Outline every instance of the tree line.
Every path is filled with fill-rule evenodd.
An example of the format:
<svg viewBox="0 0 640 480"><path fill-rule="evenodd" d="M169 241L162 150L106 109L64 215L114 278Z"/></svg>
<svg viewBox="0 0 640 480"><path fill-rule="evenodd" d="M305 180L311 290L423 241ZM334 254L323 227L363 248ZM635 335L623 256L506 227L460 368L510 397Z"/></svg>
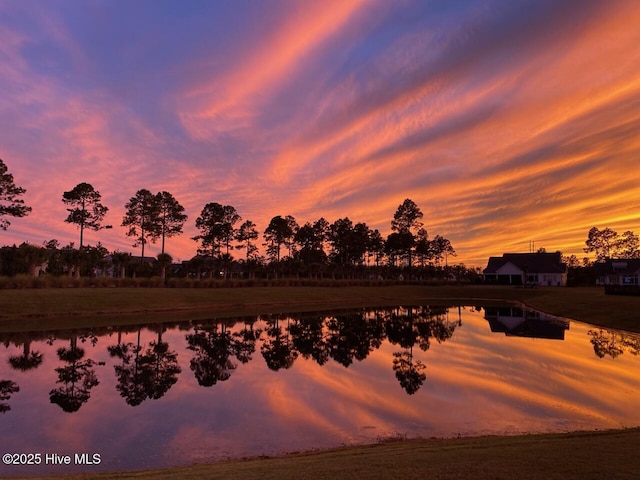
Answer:
<svg viewBox="0 0 640 480"><path fill-rule="evenodd" d="M242 266L243 274L252 278L257 274L278 276L289 275L317 278L327 275L351 278L383 274L387 277L455 274L456 278L477 279L480 271L459 265L448 269L448 257L457 255L449 240L439 235L430 238L422 222L423 213L411 199L406 199L397 209L391 222L391 232L386 238L363 223L353 223L347 216L332 223L323 218L300 225L293 216L274 216L262 234L262 243L266 256L261 255L258 244L261 235L255 223L248 219L244 220L233 206L207 202L194 223L200 233L192 238L198 243L197 254L181 274L229 277L235 267ZM46 273L57 275L65 273L90 276L110 262L114 276L135 275L138 271L147 276L155 274L163 278L173 259L165 253L165 240L181 234L188 218L184 208L170 192L162 191L154 194L146 189L139 190L125 205L126 212L121 225L127 228L126 235L133 238L133 246L141 248L138 261L129 253L116 251L110 252L99 242L96 246L84 245L84 229L97 230L113 227L102 223L109 208L102 204L102 196L90 183L80 183L71 190L63 193L62 200L68 210L67 223L75 224L80 231L79 248L72 242L62 248L57 240L45 241L41 247L28 244L0 248L0 275L12 276L21 273L37 273L38 267L47 261ZM589 231L583 252L595 254L595 262L603 262L609 258L640 258L640 239L632 230L619 234L614 229L593 227ZM0 158L0 229L7 230L10 224L8 217L24 217L33 210L21 199L26 190L16 185L4 162ZM592 260L587 256L580 261L576 255L562 257L574 284L592 284L595 278ZM161 239L161 252L152 264L145 260L145 246ZM239 249L242 255L237 260L231 253Z"/></svg>
<svg viewBox="0 0 640 480"><path fill-rule="evenodd" d="M348 216L330 223L324 218L301 224L291 215L273 217L262 233L251 219L243 219L234 206L212 202L206 204L194 222L199 234L191 238L197 243L196 256L192 261L199 275L230 277L234 267L241 266L244 274L250 277L266 271L275 276L292 275L316 278L329 274L350 278L372 273L373 266L379 275L383 267L397 275L415 276L426 268L437 269L448 266L448 258L457 255L451 241L439 235L430 238L422 222L423 212L410 198L398 206L391 222L391 232L386 238L363 222L354 223ZM117 275L125 276L126 272L157 268L162 279L173 259L165 253L165 240L181 234L188 218L183 207L171 193L164 191L155 193L141 188L125 205L125 214L120 225L126 228L126 235L132 238L134 247L141 247L139 260L124 252L109 252L100 242L95 246L85 245L84 233L87 229L96 231L113 226L103 224L109 208L102 203L102 196L91 184L83 182L62 194L62 201L69 211L65 222L76 225L79 230L79 248L72 242L62 248L55 238L39 247L27 244L0 249L0 274L9 275L29 272L48 261L47 273L58 274L91 275L109 259ZM21 198L26 190L16 186L4 163L0 159L0 219L7 216L24 217L32 211ZM161 252L151 266L145 257L145 246L161 239ZM258 243L261 235L265 256L261 255ZM0 227L6 230L11 223L3 219ZM242 253L237 260L232 253L235 249Z"/></svg>

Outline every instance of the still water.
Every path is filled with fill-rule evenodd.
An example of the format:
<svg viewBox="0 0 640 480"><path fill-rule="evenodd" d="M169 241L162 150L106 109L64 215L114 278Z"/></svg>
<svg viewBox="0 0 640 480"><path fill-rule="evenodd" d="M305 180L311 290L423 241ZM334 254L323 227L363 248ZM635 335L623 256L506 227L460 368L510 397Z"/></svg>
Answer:
<svg viewBox="0 0 640 480"><path fill-rule="evenodd" d="M195 319L187 323L103 328L90 331L52 331L0 334L0 426L0 453L40 454L39 465L0 465L0 475L14 475L139 469L372 442L390 438L506 434L640 426L640 337L514 308L406 306L227 319ZM70 456L70 465L53 465L54 455Z"/></svg>

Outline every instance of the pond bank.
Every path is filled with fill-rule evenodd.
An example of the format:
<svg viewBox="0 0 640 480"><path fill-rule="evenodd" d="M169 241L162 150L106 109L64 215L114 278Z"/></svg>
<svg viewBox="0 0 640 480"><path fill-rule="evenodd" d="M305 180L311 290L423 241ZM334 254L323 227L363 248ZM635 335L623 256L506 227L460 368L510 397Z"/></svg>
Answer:
<svg viewBox="0 0 640 480"><path fill-rule="evenodd" d="M369 287L260 287L205 289L139 288L91 288L0 290L0 331L40 328L68 328L100 326L114 321L118 324L174 320L188 316L195 310L219 317L324 310L343 307L374 306L415 303L486 305L500 301L519 302L548 313L609 328L640 332L640 297L605 296L603 288L591 287L557 287L533 288L490 286L442 286L394 285Z"/></svg>
<svg viewBox="0 0 640 480"><path fill-rule="evenodd" d="M521 479L525 480L584 479L606 478L610 480L636 478L640 468L640 457L637 453L640 442L640 428L620 430L555 434L444 439L388 441L373 445L355 446L325 451L291 454L275 457L225 461L212 464L122 473L89 474L63 477L74 480L136 479L141 480L215 479L234 480L282 480L306 478L339 480L344 479L407 479L437 478L443 480Z"/></svg>

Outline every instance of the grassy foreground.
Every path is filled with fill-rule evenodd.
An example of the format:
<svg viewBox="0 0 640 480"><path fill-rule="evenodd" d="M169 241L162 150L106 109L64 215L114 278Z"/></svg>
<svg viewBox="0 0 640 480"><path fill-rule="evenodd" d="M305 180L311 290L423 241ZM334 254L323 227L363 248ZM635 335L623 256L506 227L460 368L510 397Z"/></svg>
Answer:
<svg viewBox="0 0 640 480"><path fill-rule="evenodd" d="M640 428L627 430L518 436L514 437L488 437L436 440L411 440L337 449L328 451L285 455L280 457L230 461L195 466L137 472L64 476L69 479L135 479L139 480L220 479L228 480L351 479L440 479L473 480L496 479L544 480L589 479L637 479L640 471Z"/></svg>
<svg viewBox="0 0 640 480"><path fill-rule="evenodd" d="M499 301L521 302L541 311L606 327L640 332L640 297L606 296L602 288L526 288L491 286L394 286L352 287L273 287L198 289L148 288L88 288L0 290L0 329L5 331L34 329L87 327L118 323L136 323L187 319L197 311L199 315L218 316L236 316L362 306L377 306L412 303L487 305Z"/></svg>

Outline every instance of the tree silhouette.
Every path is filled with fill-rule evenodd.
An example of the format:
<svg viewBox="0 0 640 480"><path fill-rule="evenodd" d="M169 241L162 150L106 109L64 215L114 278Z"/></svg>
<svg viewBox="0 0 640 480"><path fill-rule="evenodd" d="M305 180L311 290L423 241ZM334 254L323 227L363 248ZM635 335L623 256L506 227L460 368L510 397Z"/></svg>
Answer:
<svg viewBox="0 0 640 480"><path fill-rule="evenodd" d="M329 228L328 239L332 248L331 257L334 263L343 268L348 269L355 264L362 264L364 256L368 249L369 241L369 229L367 225L363 223L353 224L349 217L336 220Z"/></svg>
<svg viewBox="0 0 640 480"><path fill-rule="evenodd" d="M94 247L90 245L86 245L83 249L78 252L78 264L79 270L84 275L95 276L97 269L104 269L107 263L106 258L109 252L99 241L98 244Z"/></svg>
<svg viewBox="0 0 640 480"><path fill-rule="evenodd" d="M128 236L136 238L132 246L141 246L141 262L144 256L145 245L149 242L153 243L162 235L161 226L159 222L160 214L157 198L148 189L141 189L137 191L135 196L130 198L129 202L125 203L126 212L122 222L122 226L129 227L126 233Z"/></svg>
<svg viewBox="0 0 640 480"><path fill-rule="evenodd" d="M391 225L392 230L401 236L401 249L405 251L408 259L409 272L412 266L412 249L415 243L413 231L418 231L423 225L421 221L423 214L419 207L412 200L407 198L398 208L394 215Z"/></svg>
<svg viewBox="0 0 640 480"><path fill-rule="evenodd" d="M160 255L165 255L165 238L169 238L181 234L183 226L188 217L184 212L184 207L175 199L171 193L163 191L156 194L156 200L158 211L158 221L160 225L161 249ZM161 278L164 280L166 272L166 265L161 263Z"/></svg>
<svg viewBox="0 0 640 480"><path fill-rule="evenodd" d="M374 262L377 269L380 265L380 262L384 255L384 246L385 242L379 230L375 229L369 231L368 252L374 256Z"/></svg>
<svg viewBox="0 0 640 480"><path fill-rule="evenodd" d="M3 218L4 216L23 217L27 215L31 212L31 207L26 206L23 199L19 198L27 191L25 189L15 185L13 175L9 173L7 167L4 162L0 158L0 229L7 230L10 225L9 221Z"/></svg>
<svg viewBox="0 0 640 480"><path fill-rule="evenodd" d="M604 262L606 259L611 257L612 250L614 249L618 235L617 232L609 228L601 230L596 227L592 227L588 233L588 237L584 244L588 245L584 249L585 253L595 252L596 256L596 261L600 262Z"/></svg>
<svg viewBox="0 0 640 480"><path fill-rule="evenodd" d="M175 198L170 192L163 191L156 194L156 200L158 211L158 221L160 225L160 235L162 242L161 249L161 253L165 254L165 237L168 238L181 234L183 226L188 217L184 212L184 208Z"/></svg>
<svg viewBox="0 0 640 480"><path fill-rule="evenodd" d="M426 229L420 228L417 233L415 239L415 253L419 258L421 267L424 268L426 262L430 261L434 256L433 247L433 243L429 239L428 233Z"/></svg>
<svg viewBox="0 0 640 480"><path fill-rule="evenodd" d="M291 260L294 256L295 248L295 243L294 239L296 234L299 229L299 225L293 216L287 215L285 219L287 223L290 233L285 239L285 244L288 250L288 255Z"/></svg>
<svg viewBox="0 0 640 480"><path fill-rule="evenodd" d="M296 256L303 264L311 275L319 273L326 262L327 256L324 250L324 243L327 238L329 225L324 218L320 218L313 225L308 222L298 229L294 237L294 241L300 246L300 250L297 252Z"/></svg>
<svg viewBox="0 0 640 480"><path fill-rule="evenodd" d="M230 256L231 243L235 238L237 234L237 230L235 228L235 224L243 218L239 215L234 207L226 204L223 208L223 215L222 219L224 227L223 232L222 240L225 246L225 253Z"/></svg>
<svg viewBox="0 0 640 480"><path fill-rule="evenodd" d="M456 256L456 253L454 249L449 240L437 234L431 242L431 250L432 254L435 259L437 264L440 264L441 259L444 258L445 260L445 266L448 266L448 256Z"/></svg>
<svg viewBox="0 0 640 480"><path fill-rule="evenodd" d="M272 218L263 235L267 249L267 254L273 263L274 261L277 269L276 272L276 277L278 274L281 255L280 253L282 245L286 244L294 237L294 232L292 228L292 224L288 219L278 215Z"/></svg>
<svg viewBox="0 0 640 480"><path fill-rule="evenodd" d="M640 238L635 234L631 231L626 231L618 237L615 244L616 252L616 256L620 258L640 258Z"/></svg>
<svg viewBox="0 0 640 480"><path fill-rule="evenodd" d="M413 234L410 232L394 232L389 235L385 243L385 251L389 257L393 266L396 266L396 262L398 258L402 259L402 255L406 255L410 266L411 266L411 251L415 243Z"/></svg>
<svg viewBox="0 0 640 480"><path fill-rule="evenodd" d="M82 182L71 190L63 193L62 199L63 203L72 207L67 209L69 214L64 222L76 224L80 230L80 238L79 249L82 250L83 246L83 237L84 229L87 228L96 231L102 228L101 223L109 209L100 203L102 198L101 195L91 184Z"/></svg>
<svg viewBox="0 0 640 480"><path fill-rule="evenodd" d="M246 254L245 258L248 263L249 260L258 249L253 241L259 237L259 234L254 223L250 220L246 220L239 228L236 234L236 240L241 244L236 248L241 249L245 249Z"/></svg>
<svg viewBox="0 0 640 480"><path fill-rule="evenodd" d="M194 237L193 240L200 241L202 248L197 251L204 255L208 255L213 259L220 254L223 244L226 248L226 253L229 254L230 244L233 240L236 234L234 227L235 224L242 219L233 206L224 206L218 203L207 203L202 211L200 215L196 220L196 228L200 229L200 234ZM209 272L213 277L213 269Z"/></svg>

